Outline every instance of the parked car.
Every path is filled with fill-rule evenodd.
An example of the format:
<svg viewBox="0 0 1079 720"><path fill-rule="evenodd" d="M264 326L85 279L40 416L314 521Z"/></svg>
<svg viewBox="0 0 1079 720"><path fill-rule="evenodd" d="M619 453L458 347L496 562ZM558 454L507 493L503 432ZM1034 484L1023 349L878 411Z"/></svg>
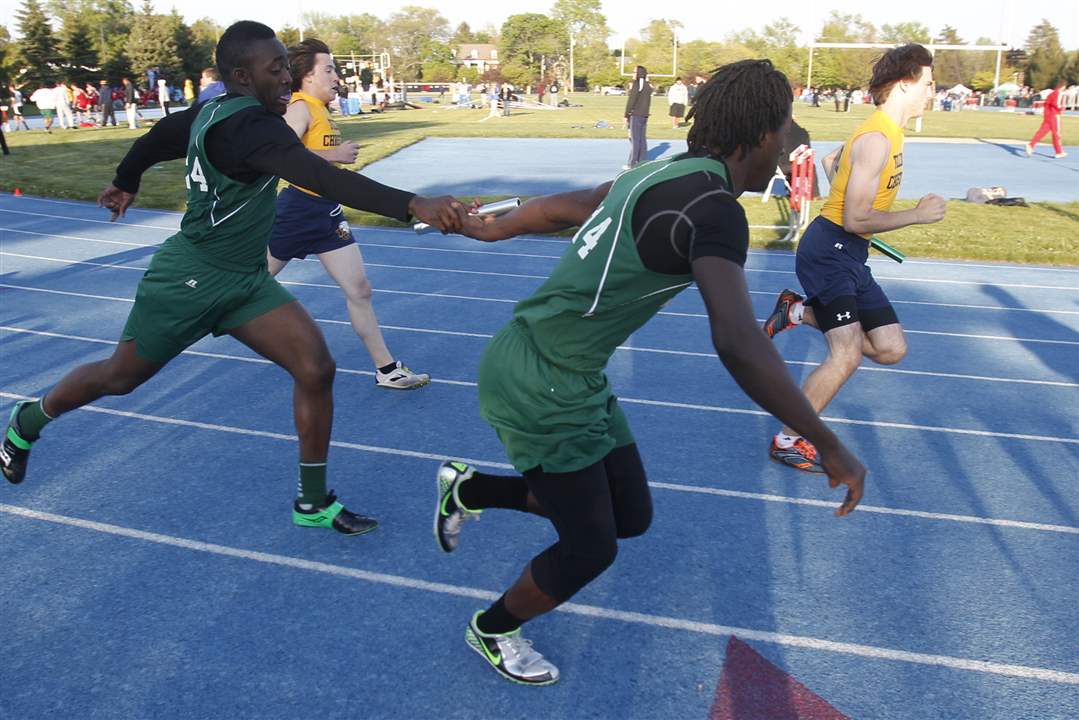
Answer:
<svg viewBox="0 0 1079 720"><path fill-rule="evenodd" d="M626 93L625 89L621 87L615 86L606 86L602 88L602 95L625 95Z"/></svg>

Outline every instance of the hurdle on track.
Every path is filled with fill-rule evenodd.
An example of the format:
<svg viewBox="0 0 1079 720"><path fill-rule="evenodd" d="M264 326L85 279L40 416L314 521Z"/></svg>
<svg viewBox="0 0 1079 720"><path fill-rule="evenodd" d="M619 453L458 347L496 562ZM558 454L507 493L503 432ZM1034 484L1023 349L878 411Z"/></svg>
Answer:
<svg viewBox="0 0 1079 720"><path fill-rule="evenodd" d="M764 229L785 230L786 234L779 241L796 243L810 222L810 218L815 171L815 155L813 149L805 145L801 145L790 153L791 169L790 181L777 167L776 173L762 197L762 202L767 203L772 198L772 189L777 180L781 181L787 189L789 206L788 225L750 225L750 229Z"/></svg>

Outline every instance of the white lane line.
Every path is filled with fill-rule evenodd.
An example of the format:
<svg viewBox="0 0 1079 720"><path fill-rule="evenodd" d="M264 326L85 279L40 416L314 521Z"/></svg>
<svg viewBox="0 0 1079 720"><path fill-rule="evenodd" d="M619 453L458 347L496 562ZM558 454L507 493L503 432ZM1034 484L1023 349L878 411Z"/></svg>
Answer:
<svg viewBox="0 0 1079 720"><path fill-rule="evenodd" d="M921 432L928 432L1008 439L1079 445L1079 438L1023 434L914 424L883 421L875 421L827 416L821 416L822 420L835 423L884 428L915 430ZM626 403L729 414L737 414L772 418L771 414L762 410L716 406L700 404L619 397L617 401Z"/></svg>
<svg viewBox="0 0 1079 720"><path fill-rule="evenodd" d="M1079 268L1032 265L1013 265L986 263L978 263L971 261L955 261L908 258L904 263L911 265L944 266L998 270L1039 271L1079 274ZM25 200L19 202L31 201L79 207L91 212L96 212L100 209L88 202L66 201L35 196L24 196ZM405 233L412 235L413 231L406 228L383 226L357 226L357 233L369 230L378 232ZM794 260L795 255L793 251L786 252L773 250L767 251L749 250L748 255L773 258L782 257ZM157 215L167 214L180 218L184 213L180 211L158 210L143 208L129 208L127 212ZM570 241L569 237L562 239L526 236L514 239L529 242L543 242L564 244ZM870 263L891 267L889 260L873 258ZM179 225L166 229L179 230ZM127 225L124 220L118 224Z"/></svg>
<svg viewBox="0 0 1079 720"><path fill-rule="evenodd" d="M857 512L863 512L975 524L1067 534L1079 535L1079 527L1072 526L1021 521L1005 519L891 508L878 506L858 504ZM804 498L797 498L765 493L757 493L674 483L650 481L649 485L655 488L683 492L777 503L834 509L837 504L828 501Z"/></svg>
<svg viewBox="0 0 1079 720"><path fill-rule="evenodd" d="M1079 685L1079 674L1051 669L908 651L749 628L721 625L647 613L633 612L576 603L565 603L556 610L561 613L714 636L736 635L746 640L868 658L886 660L1064 684ZM365 570L271 553L250 550L135 529L117 525L39 511L0 503L0 512L30 520L46 522L218 556L319 573L390 586L490 602L498 598L499 593L487 590Z"/></svg>
<svg viewBox="0 0 1079 720"><path fill-rule="evenodd" d="M869 507L868 512L921 519L957 522L1068 534L1079 534L1079 527L977 516L929 512L888 507L859 505L859 510ZM78 409L133 420L291 442L299 441L296 435L284 434L133 412L88 405ZM835 510L839 503L827 501L675 483L650 481L649 485L658 489L739 499L763 501ZM431 453L331 440L330 446L365 452L438 461L453 457L476 466L504 470L513 470L512 465L498 461L460 457L448 454ZM0 397L16 400L34 399L20 394L0 391Z"/></svg>
<svg viewBox="0 0 1079 720"><path fill-rule="evenodd" d="M950 303L895 299L890 299L893 304L901 304L948 308L1020 312L1055 315L1079 316L1079 311L1008 306ZM547 275L472 270L438 267L407 265L369 262L365 259L365 266L388 269L460 274L506 278L516 278L546 280ZM110 240L81 236L39 232L0 227L0 234L4 231L58 239L83 241L134 247L160 248L160 243L140 243ZM775 298L779 291L765 290L749 290L751 295L758 295ZM319 263L318 258L303 258L297 262ZM707 317L702 313L681 313L688 317ZM689 289L698 290L694 284ZM364 242L358 242L362 250Z"/></svg>
<svg viewBox="0 0 1079 720"><path fill-rule="evenodd" d="M4 256L69 265L81 265L101 268L131 270L145 272L145 267L77 260L0 251L0 256ZM383 288L372 288L373 292L421 297L427 297L508 304L517 304L518 299L473 296L444 293L395 290ZM925 331L903 328L906 333L993 340L1008 340L1041 343L1079 345L1079 341L1020 338L1001 336ZM335 284L294 281L277 278L282 285L332 289L336 290L340 287ZM659 311L659 316L707 319L707 314L669 311ZM1059 311L1065 314L1079 315L1079 311ZM1013 308L996 308L1000 309L1015 309ZM935 305L930 303L922 304Z"/></svg>
<svg viewBox="0 0 1079 720"><path fill-rule="evenodd" d="M1014 288L1079 291L1079 287L1073 286L1038 285L1034 284L940 279L879 275L875 279L888 281L959 285L971 285L1007 288ZM561 255L543 255L523 253L474 250L366 242L360 244L365 247L377 247L434 252L466 254L493 255L508 257L533 258L559 260ZM96 223L124 227L134 227L169 230L175 232L178 228L132 223L113 224L107 220L98 220L6 209L0 208L0 212ZM793 270L780 270L746 267L745 272L772 274L795 275Z"/></svg>
<svg viewBox="0 0 1079 720"><path fill-rule="evenodd" d="M861 371L980 381L1054 386L1059 387L1079 387L1079 383L1060 381L985 376L927 371L911 370L865 364L858 367ZM40 288L0 283L0 288L59 295L133 303L134 299ZM492 334L380 324L381 328L391 330L483 339L491 339ZM713 359L717 356L712 352L704 352L633 346L619 346L616 350L624 352L638 352L686 357L695 357ZM314 318L316 322L336 325L349 326L351 322L321 318ZM809 361L785 360L788 365L815 367L821 363ZM1067 343L1070 341L1028 340L1031 342ZM905 332L918 333L919 331L908 330Z"/></svg>
<svg viewBox="0 0 1079 720"><path fill-rule="evenodd" d="M66 334L37 330L31 330L10 326L0 325L0 332L10 332L59 339L80 341L112 347L116 346L116 341L90 337ZM224 353L218 353L186 349L181 354L215 359L230 360L255 364L274 365L272 361L259 357L249 357ZM476 382L463 381L440 378L431 378L430 383L469 387L473 388L478 386ZM340 374L344 374L373 377L377 374L374 371L337 367L336 372Z"/></svg>

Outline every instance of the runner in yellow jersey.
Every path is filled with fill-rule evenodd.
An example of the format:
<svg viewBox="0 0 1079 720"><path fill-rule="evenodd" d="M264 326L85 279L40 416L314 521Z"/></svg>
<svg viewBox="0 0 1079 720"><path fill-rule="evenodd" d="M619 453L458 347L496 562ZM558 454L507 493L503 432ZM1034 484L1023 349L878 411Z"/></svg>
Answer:
<svg viewBox="0 0 1079 720"><path fill-rule="evenodd" d="M429 375L415 373L390 353L380 330L371 302L372 289L367 277L362 256L343 213L342 205L296 185L290 185L278 195L276 220L268 247L268 268L275 276L293 259L315 254L332 278L344 291L352 327L363 342L374 363L376 383L379 387L395 389L416 389L429 383ZM340 82L328 47L320 40L309 38L288 49L293 78L293 94L284 118L308 149L335 163L350 164L357 158L358 146L353 142L344 142L326 106L337 97L337 87Z"/></svg>
<svg viewBox="0 0 1079 720"><path fill-rule="evenodd" d="M903 175L903 128L909 120L922 115L927 87L932 83L932 56L922 45L912 44L890 50L875 63L869 89L877 109L842 146L824 159L824 169L831 183L829 198L799 244L795 270L807 298L784 289L763 329L770 337L802 322L822 330L828 345L827 359L808 376L802 389L817 413L822 411L857 368L863 355L878 364L896 364L906 355L907 343L896 313L866 264L871 236L915 224L936 223L945 216L945 199L933 194L924 196L914 209L891 212ZM769 451L774 460L808 472L823 472L817 448L787 426L774 437Z"/></svg>

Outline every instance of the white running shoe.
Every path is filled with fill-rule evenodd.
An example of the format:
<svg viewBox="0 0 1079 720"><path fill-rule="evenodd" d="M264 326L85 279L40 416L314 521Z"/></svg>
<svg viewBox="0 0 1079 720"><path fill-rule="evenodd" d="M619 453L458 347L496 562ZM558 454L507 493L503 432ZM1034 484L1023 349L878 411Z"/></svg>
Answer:
<svg viewBox="0 0 1079 720"><path fill-rule="evenodd" d="M1025 152L1028 157L1031 157L1033 152L1033 148L1029 144L1025 144L1024 147Z"/></svg>
<svg viewBox="0 0 1079 720"><path fill-rule="evenodd" d="M1061 159L1064 158L1068 156L1066 152L1060 152L1062 153L1057 153L1053 156L1057 159Z"/></svg>
<svg viewBox="0 0 1079 720"><path fill-rule="evenodd" d="M532 642L521 637L520 629L510 633L498 635L483 634L477 627L477 619L482 612L476 612L466 630L466 640L469 646L480 655L502 676L519 684L539 686L552 684L558 681L560 674L557 667L532 648Z"/></svg>
<svg viewBox="0 0 1079 720"><path fill-rule="evenodd" d="M416 374L399 360L395 362L395 367L388 374L376 369L376 386L385 388L409 390L426 386L430 381L430 376L425 373Z"/></svg>

